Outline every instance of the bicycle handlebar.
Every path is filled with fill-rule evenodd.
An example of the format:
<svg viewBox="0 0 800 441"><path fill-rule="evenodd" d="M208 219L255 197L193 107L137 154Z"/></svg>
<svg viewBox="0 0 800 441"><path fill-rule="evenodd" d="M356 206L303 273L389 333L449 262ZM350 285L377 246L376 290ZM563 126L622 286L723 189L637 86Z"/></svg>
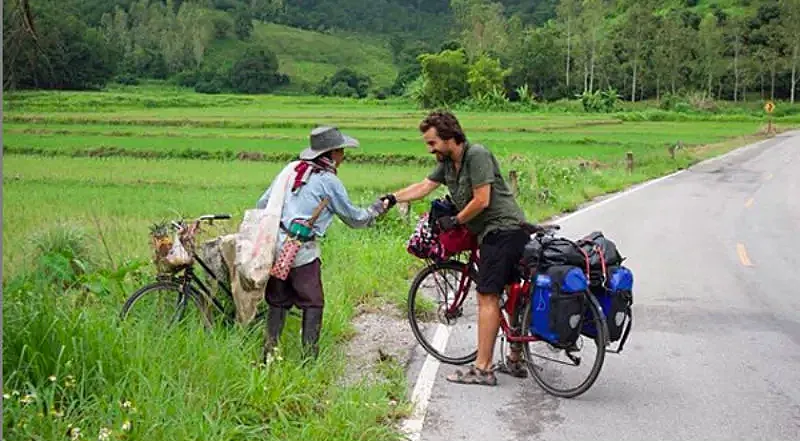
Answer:
<svg viewBox="0 0 800 441"><path fill-rule="evenodd" d="M202 221L209 221L209 224L212 224L214 220L227 220L233 217L229 214L210 214L206 215L203 215L193 220L189 226L185 226L184 220L176 221L171 221L172 226L177 230L180 230L184 228L190 228L193 230L199 226Z"/></svg>
<svg viewBox="0 0 800 441"><path fill-rule="evenodd" d="M226 220L231 219L232 216L229 214L211 214L207 215L199 216L198 220Z"/></svg>

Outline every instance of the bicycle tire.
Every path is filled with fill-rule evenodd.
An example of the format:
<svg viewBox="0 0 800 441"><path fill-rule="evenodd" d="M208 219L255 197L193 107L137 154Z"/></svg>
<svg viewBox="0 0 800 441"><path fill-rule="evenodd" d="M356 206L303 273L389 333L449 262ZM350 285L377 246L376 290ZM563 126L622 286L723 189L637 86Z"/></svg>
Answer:
<svg viewBox="0 0 800 441"><path fill-rule="evenodd" d="M600 329L596 336L592 339L595 343L597 348L597 356L593 366L587 377L581 384L574 388L568 389L559 389L548 383L543 377L533 362L534 356L531 355L529 343L523 344L523 349L527 367L531 376L540 387L548 393L555 396L563 398L574 398L586 392L596 381L602 369L606 352L606 345L608 341L608 335L607 324L601 307L595 296L587 291L586 294L588 302L588 307L595 322L595 329ZM533 302L528 301L524 311L522 324L530 323Z"/></svg>
<svg viewBox="0 0 800 441"><path fill-rule="evenodd" d="M129 296L124 304L120 313L120 320L123 321L127 318L131 310L137 301L149 293L158 290L173 291L177 293L179 301L176 306L177 310L168 326L172 325L176 322L181 320L185 312L186 304L186 295L179 284L169 281L159 281L144 286L139 289Z"/></svg>
<svg viewBox="0 0 800 441"><path fill-rule="evenodd" d="M477 357L477 348L470 354L466 356L457 358L446 356L437 351L430 342L428 342L418 323L417 323L415 302L419 288L423 280L429 275L441 269L452 270L462 272L465 266L463 262L452 261L439 262L431 264L419 271L413 280L409 290L407 301L408 305L408 319L413 333L416 339L426 352L441 362L454 365L463 365L474 361ZM477 279L477 275L473 268L470 268L468 275L473 281Z"/></svg>

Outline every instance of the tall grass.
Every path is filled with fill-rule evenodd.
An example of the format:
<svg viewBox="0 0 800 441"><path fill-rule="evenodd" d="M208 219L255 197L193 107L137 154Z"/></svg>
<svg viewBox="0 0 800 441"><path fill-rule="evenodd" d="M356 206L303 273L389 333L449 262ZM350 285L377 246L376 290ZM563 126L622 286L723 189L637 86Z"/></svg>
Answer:
<svg viewBox="0 0 800 441"><path fill-rule="evenodd" d="M340 231L343 237L330 239L324 257L327 304L320 359L315 363L302 365L297 318L290 319L282 341L280 358L266 366L257 365L263 333L259 326L225 328L220 325L208 333L199 323L186 323L168 330L147 322L133 326L116 319L122 299L130 290L148 280L147 274L132 272L124 279L123 288L76 305L75 298L84 294L82 287L62 289L63 281L40 277L39 273L21 274L6 285L4 311L4 429L7 439L59 439L77 428L87 437L96 437L103 429L111 430L111 439L171 440L176 439L298 439L309 436L313 439L398 439L388 422L405 413L403 372L390 370L386 382L340 386L337 381L348 359L334 348L351 334L350 319L355 304L373 301L378 292L392 292L401 286L404 274L391 267L378 265L382 261L398 261L398 248L375 247L371 256L343 244L356 239L352 231ZM356 261L365 267L364 271L350 271L346 278L335 277ZM44 254L64 252L59 240L54 240ZM376 233L369 234L361 241L374 241Z"/></svg>

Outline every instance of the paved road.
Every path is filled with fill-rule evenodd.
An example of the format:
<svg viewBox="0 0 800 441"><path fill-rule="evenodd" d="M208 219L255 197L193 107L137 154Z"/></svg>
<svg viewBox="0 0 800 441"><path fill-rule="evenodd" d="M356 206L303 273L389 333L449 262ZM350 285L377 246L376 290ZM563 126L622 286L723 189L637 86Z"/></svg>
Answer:
<svg viewBox="0 0 800 441"><path fill-rule="evenodd" d="M585 394L570 401L549 396L528 379L516 379L500 374L498 388L449 384L443 377L455 367L439 364L418 440L634 440L800 440L800 203L800 132L794 132L745 148L589 209L561 222L565 236L576 238L598 228L618 244L635 276L634 330L622 355L609 354L597 383ZM408 373L413 386L426 356L418 353Z"/></svg>

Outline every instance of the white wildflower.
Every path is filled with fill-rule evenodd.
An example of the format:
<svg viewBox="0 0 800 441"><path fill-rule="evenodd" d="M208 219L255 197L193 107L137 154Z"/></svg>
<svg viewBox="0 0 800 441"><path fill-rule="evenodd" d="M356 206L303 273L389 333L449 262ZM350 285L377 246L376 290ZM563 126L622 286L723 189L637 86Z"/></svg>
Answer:
<svg viewBox="0 0 800 441"><path fill-rule="evenodd" d="M79 427L74 427L70 424L68 428L67 434L73 441L78 440L81 438L81 431Z"/></svg>
<svg viewBox="0 0 800 441"><path fill-rule="evenodd" d="M54 375L52 375L48 377L48 380L52 382L56 382L57 381L57 377Z"/></svg>
<svg viewBox="0 0 800 441"><path fill-rule="evenodd" d="M122 430L123 432L127 432L131 430L132 426L132 424L129 420L125 420L122 425Z"/></svg>
<svg viewBox="0 0 800 441"><path fill-rule="evenodd" d="M99 433L98 438L99 441L107 441L110 437L111 433L110 429L104 427L100 429Z"/></svg>

